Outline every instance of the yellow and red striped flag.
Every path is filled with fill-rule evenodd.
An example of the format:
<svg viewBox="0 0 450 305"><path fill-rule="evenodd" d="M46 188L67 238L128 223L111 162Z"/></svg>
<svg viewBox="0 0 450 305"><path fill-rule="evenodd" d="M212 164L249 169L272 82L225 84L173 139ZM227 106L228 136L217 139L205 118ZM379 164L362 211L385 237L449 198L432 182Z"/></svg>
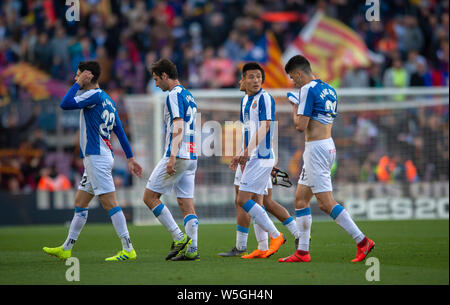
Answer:
<svg viewBox="0 0 450 305"><path fill-rule="evenodd" d="M322 12L318 12L305 27L297 37L288 47L283 55L284 62L287 62L294 55L301 54L307 58L310 62L314 73L317 77L328 83L338 86L343 73L349 68L368 67L371 61L369 55L369 50L359 35L353 30L338 20L325 16Z"/></svg>
<svg viewBox="0 0 450 305"><path fill-rule="evenodd" d="M292 82L290 82L288 77L285 72L283 62L283 56L277 42L276 38L272 32L266 32L267 46L267 58L266 62L263 67L265 71L265 81L264 88L288 88L293 86Z"/></svg>

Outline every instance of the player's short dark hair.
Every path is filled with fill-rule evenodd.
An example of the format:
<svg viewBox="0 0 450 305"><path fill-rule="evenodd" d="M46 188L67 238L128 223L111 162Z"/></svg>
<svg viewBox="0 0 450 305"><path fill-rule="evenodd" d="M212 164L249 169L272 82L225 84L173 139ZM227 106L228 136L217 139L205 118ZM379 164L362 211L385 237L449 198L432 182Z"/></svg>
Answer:
<svg viewBox="0 0 450 305"><path fill-rule="evenodd" d="M174 80L178 79L178 74L176 66L173 62L167 59L161 59L156 62L152 64L151 72L155 74L161 78L163 73L166 73L170 79L174 79Z"/></svg>
<svg viewBox="0 0 450 305"><path fill-rule="evenodd" d="M98 82L99 77L101 73L101 68L98 62L96 61L86 61L84 62L80 62L78 66L78 69L82 72L86 70L90 71L93 75L92 81L90 82L94 84Z"/></svg>
<svg viewBox="0 0 450 305"><path fill-rule="evenodd" d="M296 55L289 59L289 60L287 64L285 65L285 69L286 73L289 73L295 70L300 69L302 72L310 74L312 71L311 66L308 60L304 56L300 55Z"/></svg>
<svg viewBox="0 0 450 305"><path fill-rule="evenodd" d="M263 68L256 62L249 62L245 64L242 69L242 73L245 77L245 73L250 70L260 70L262 75L262 83L264 83L265 77L265 72Z"/></svg>

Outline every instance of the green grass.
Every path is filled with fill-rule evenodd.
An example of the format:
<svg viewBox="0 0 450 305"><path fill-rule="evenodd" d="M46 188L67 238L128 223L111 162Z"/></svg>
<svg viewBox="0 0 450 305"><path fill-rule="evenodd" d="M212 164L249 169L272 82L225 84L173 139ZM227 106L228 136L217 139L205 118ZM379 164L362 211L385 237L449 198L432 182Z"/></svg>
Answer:
<svg viewBox="0 0 450 305"><path fill-rule="evenodd" d="M356 249L353 240L332 221L312 223L311 263L284 264L278 263L276 259L292 254L294 250L294 240L280 223L275 224L288 236L288 242L270 259L248 260L237 258L222 258L217 256L218 252L229 250L235 244L235 224L201 224L199 231L199 246L201 261L195 262L169 262L164 260L170 245L170 236L162 226L152 226L140 227L128 225L133 244L138 254L137 261L106 263L103 258L113 255L119 250L121 245L112 226L108 224L87 224L75 246L72 255L80 260L80 281L75 284L175 284L239 285L244 284L287 285L312 284L449 284L449 220L412 220L410 221L361 221L357 222L362 231L376 242L376 247L370 255L379 259L380 265L380 282L367 282L365 276L368 267L363 262L354 264L349 262L354 256ZM65 240L68 228L61 226L50 226L0 227L0 284L73 284L65 279L66 270L70 267L57 259L43 254L42 246L58 246ZM251 227L249 239L249 248L254 249L256 245Z"/></svg>

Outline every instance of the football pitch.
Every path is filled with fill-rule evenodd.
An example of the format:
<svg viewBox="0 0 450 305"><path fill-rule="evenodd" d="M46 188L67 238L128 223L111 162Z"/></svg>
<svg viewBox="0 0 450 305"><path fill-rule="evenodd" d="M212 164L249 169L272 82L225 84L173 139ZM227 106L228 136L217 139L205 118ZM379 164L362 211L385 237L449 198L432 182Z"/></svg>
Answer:
<svg viewBox="0 0 450 305"><path fill-rule="evenodd" d="M369 256L377 258L378 262L379 281L367 281L366 275L375 264L349 263L357 251L353 240L332 221L313 222L311 246L310 250L312 259L311 263L278 263L277 259L294 253L294 239L279 222L275 224L289 239L272 258L247 260L239 258L220 258L217 253L230 250L235 244L235 224L199 224L199 247L200 261L178 262L164 261L171 242L169 233L161 226L129 226L132 241L138 255L138 260L121 262L105 262L104 258L116 254L121 244L111 224L87 224L84 229L72 252L72 256L79 259L80 280L73 282L66 281L66 272L70 267L62 261L44 254L42 246L58 246L65 240L68 228L63 225L7 227L0 227L0 284L74 284L181 285L301 285L305 284L322 285L425 284L449 284L449 220L404 220L400 221L356 221L361 230L376 242L376 246ZM257 248L252 226L249 235L249 250Z"/></svg>

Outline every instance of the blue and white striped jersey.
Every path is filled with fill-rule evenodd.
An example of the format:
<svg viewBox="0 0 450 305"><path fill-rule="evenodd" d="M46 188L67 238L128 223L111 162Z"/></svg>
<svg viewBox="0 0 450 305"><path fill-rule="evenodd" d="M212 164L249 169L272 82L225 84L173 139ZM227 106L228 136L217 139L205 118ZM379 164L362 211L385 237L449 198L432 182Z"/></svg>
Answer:
<svg viewBox="0 0 450 305"><path fill-rule="evenodd" d="M337 94L334 88L319 79L316 79L303 86L300 91L298 109L297 114L310 117L310 119L318 121L324 124L332 124L337 114Z"/></svg>
<svg viewBox="0 0 450 305"><path fill-rule="evenodd" d="M260 121L271 121L271 127L265 137L253 151L249 153L251 159L257 158L262 159L270 159L274 158L273 144L273 140L275 116L275 102L272 96L267 92L261 88L256 94L251 96L245 95L241 102L240 119L243 124L242 130L243 134L243 148L247 147L252 138L257 135L257 131L261 124Z"/></svg>
<svg viewBox="0 0 450 305"><path fill-rule="evenodd" d="M179 158L195 160L197 156L195 138L195 127L197 110L197 106L193 96L192 96L190 92L180 85L176 85L169 93L167 97L164 109L164 121L166 133L165 150L165 156L170 157L172 148L173 126L173 120L176 118L180 118L184 120L184 126L182 140L176 157Z"/></svg>
<svg viewBox="0 0 450 305"><path fill-rule="evenodd" d="M60 107L66 110L81 109L80 114L80 156L83 158L88 155L109 155L113 154L110 139L112 130L116 134L127 158L133 157L132 150L122 126L114 101L102 90L98 88L85 91L79 91L80 87L76 82L62 100Z"/></svg>

